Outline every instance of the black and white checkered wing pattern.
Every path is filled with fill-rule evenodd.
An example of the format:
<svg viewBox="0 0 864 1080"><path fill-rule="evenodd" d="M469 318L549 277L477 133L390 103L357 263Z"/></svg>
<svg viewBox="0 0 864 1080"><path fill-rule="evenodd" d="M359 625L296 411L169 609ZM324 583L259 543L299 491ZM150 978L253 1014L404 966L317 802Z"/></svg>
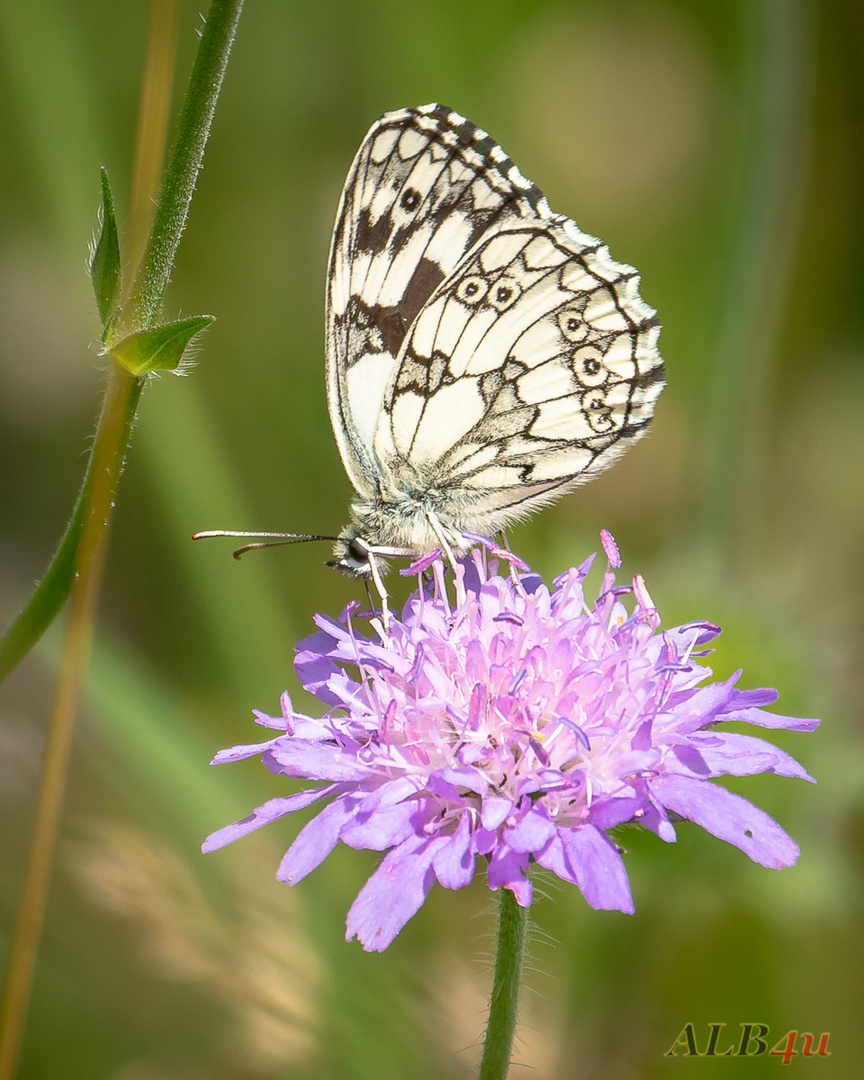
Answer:
<svg viewBox="0 0 864 1080"><path fill-rule="evenodd" d="M489 532L595 476L644 432L663 384L654 313L638 296L636 271L613 261L604 245L584 235L568 219L528 220L483 236L432 294L416 317L399 354L397 371L377 427L374 450L385 472L398 473L404 460L434 489L451 493L469 529Z"/></svg>
<svg viewBox="0 0 864 1080"><path fill-rule="evenodd" d="M490 533L602 471L645 431L664 381L655 314L639 297L637 271L612 259L605 244L581 232L572 220L552 212L543 196L484 131L442 105L431 105L387 114L372 128L360 148L345 185L331 251L328 302L328 402L339 449L358 498L353 507L355 533L373 544L420 551L435 539L427 526L433 517L453 536L465 531Z"/></svg>
<svg viewBox="0 0 864 1080"><path fill-rule="evenodd" d="M431 105L388 113L370 129L354 160L343 191L331 247L327 307L327 384L330 415L340 452L354 487L363 496L373 495L380 470L373 449L376 428L394 379L397 359L410 326L436 288L447 279L476 241L489 231L520 219L552 215L543 197L484 132L445 106Z"/></svg>

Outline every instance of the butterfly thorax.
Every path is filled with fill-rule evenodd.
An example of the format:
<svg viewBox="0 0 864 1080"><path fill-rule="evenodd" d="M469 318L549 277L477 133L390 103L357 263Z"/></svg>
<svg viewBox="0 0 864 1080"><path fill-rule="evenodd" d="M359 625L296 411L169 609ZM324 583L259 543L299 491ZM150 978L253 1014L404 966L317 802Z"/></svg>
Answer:
<svg viewBox="0 0 864 1080"><path fill-rule="evenodd" d="M433 488L400 492L391 497L380 497L373 500L355 500L351 506L352 522L342 530L334 548L334 560L331 565L351 577L367 578L371 575L370 558L375 557L380 564L389 557L411 558L442 547L440 529L452 550L458 553L470 546L461 535L461 522L454 521L454 507L459 504L452 491L446 493Z"/></svg>

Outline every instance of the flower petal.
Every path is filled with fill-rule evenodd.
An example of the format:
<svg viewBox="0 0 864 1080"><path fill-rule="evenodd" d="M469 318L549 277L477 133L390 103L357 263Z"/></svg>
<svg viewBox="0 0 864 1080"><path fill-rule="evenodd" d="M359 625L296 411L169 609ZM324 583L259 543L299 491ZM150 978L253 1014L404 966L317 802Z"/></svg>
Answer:
<svg viewBox="0 0 864 1080"><path fill-rule="evenodd" d="M533 891L531 883L527 876L529 860L527 855L513 851L500 844L491 854L487 870L487 878L490 888L495 889L503 886L510 889L521 906L526 907L530 905Z"/></svg>
<svg viewBox="0 0 864 1080"><path fill-rule="evenodd" d="M202 852L207 853L214 851L292 811L307 807L333 791L333 785L305 791L288 797L273 798L254 810L252 814L211 834L202 845Z"/></svg>
<svg viewBox="0 0 864 1080"><path fill-rule="evenodd" d="M263 743L251 744L241 744L218 752L212 760L210 764L218 764L231 762L262 754L272 746L274 739Z"/></svg>
<svg viewBox="0 0 864 1080"><path fill-rule="evenodd" d="M698 749L699 754L713 776L728 775L740 776L768 772L815 782L797 761L782 750L764 740L743 734L723 732L716 730L708 733L696 733L690 737L690 744Z"/></svg>
<svg viewBox="0 0 864 1080"><path fill-rule="evenodd" d="M298 643L294 665L297 676L304 688L324 702L331 705L339 703L338 699L327 689L328 678L338 669L330 655L330 648L334 643L333 637L325 631L320 631Z"/></svg>
<svg viewBox="0 0 864 1080"><path fill-rule="evenodd" d="M746 800L712 783L679 776L658 777L650 782L651 790L665 807L698 824L714 835L738 847L754 861L769 868L779 868L794 865L799 855L799 847L770 816Z"/></svg>
<svg viewBox="0 0 864 1080"><path fill-rule="evenodd" d="M514 826L505 830L504 838L509 847L516 851L523 853L534 853L541 850L556 834L555 826L544 812L540 804L534 804L520 819Z"/></svg>
<svg viewBox="0 0 864 1080"><path fill-rule="evenodd" d="M815 730L822 722L818 719L793 717L768 712L758 707L742 709L736 709L734 716L730 715L723 718L725 720L736 720L772 729L784 729L809 732Z"/></svg>
<svg viewBox="0 0 864 1080"><path fill-rule="evenodd" d="M349 846L358 849L384 850L402 842L417 831L418 804L411 802L405 802L398 805L379 809L370 814L363 814L358 806L353 818L340 832L340 839Z"/></svg>
<svg viewBox="0 0 864 1080"><path fill-rule="evenodd" d="M462 815L457 829L440 848L434 858L433 865L437 878L441 885L447 888L456 889L466 886L473 879L475 862L474 853L471 844L470 817L467 813Z"/></svg>
<svg viewBox="0 0 864 1080"><path fill-rule="evenodd" d="M360 796L345 793L320 811L300 832L294 842L283 857L276 877L290 886L295 884L318 866L330 852L338 841L341 828L351 819Z"/></svg>
<svg viewBox="0 0 864 1080"><path fill-rule="evenodd" d="M631 915L635 909L624 864L616 847L603 832L590 824L571 829L559 828L556 836L545 851L537 856L537 861L565 879L575 882L592 908L604 910L618 910Z"/></svg>
<svg viewBox="0 0 864 1080"><path fill-rule="evenodd" d="M435 880L432 862L437 851L442 845L440 841L430 841L420 837L412 836L385 856L378 868L365 884L352 905L347 917L346 940L351 941L356 935L366 951L384 951L409 919L419 910Z"/></svg>
<svg viewBox="0 0 864 1080"><path fill-rule="evenodd" d="M268 755L286 775L292 777L324 779L334 781L359 781L369 776L369 768L358 761L355 753L332 744L316 742L297 738L281 737L268 745Z"/></svg>
<svg viewBox="0 0 864 1080"><path fill-rule="evenodd" d="M497 829L507 818L513 807L513 803L511 799L492 796L486 796L482 802L481 819L484 827L491 830Z"/></svg>

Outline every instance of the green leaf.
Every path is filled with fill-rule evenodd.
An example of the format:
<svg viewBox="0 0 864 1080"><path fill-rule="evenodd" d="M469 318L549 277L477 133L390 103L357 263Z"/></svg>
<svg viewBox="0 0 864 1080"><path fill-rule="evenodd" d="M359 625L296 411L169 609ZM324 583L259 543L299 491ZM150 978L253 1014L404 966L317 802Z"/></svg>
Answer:
<svg viewBox="0 0 864 1080"><path fill-rule="evenodd" d="M139 376L153 370L172 370L178 367L185 351L194 336L214 321L215 316L203 315L136 332L123 339L111 347L110 353L118 363L135 376Z"/></svg>
<svg viewBox="0 0 864 1080"><path fill-rule="evenodd" d="M106 169L101 168L102 197L102 223L100 235L90 262L90 270L100 318L106 332L116 307L121 277L120 253L113 198Z"/></svg>

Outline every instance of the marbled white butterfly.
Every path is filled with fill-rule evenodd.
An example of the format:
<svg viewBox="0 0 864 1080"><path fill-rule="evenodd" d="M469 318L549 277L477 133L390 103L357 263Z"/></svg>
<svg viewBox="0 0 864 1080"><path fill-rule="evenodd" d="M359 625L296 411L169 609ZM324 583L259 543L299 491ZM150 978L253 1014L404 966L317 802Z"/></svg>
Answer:
<svg viewBox="0 0 864 1080"><path fill-rule="evenodd" d="M387 605L381 575L388 556L416 556L440 547L451 558L471 545L463 532L491 535L606 469L644 432L664 383L655 312L640 299L636 269L612 260L606 246L551 209L542 193L519 170L488 134L449 108L435 104L389 112L370 128L349 171L337 215L330 256L327 298L327 392L330 416L341 457L356 494L349 524L336 539L334 566L345 574L373 579ZM314 537L285 535L286 542Z"/></svg>

